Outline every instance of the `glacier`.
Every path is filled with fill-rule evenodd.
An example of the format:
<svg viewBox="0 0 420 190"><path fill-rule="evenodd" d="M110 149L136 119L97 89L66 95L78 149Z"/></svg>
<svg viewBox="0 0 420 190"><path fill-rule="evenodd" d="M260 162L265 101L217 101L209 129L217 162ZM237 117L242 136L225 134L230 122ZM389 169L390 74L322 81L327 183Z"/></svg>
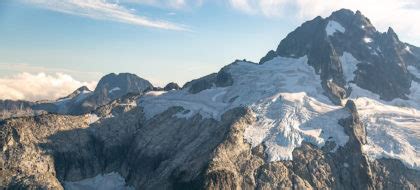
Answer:
<svg viewBox="0 0 420 190"><path fill-rule="evenodd" d="M321 147L328 141L334 141L337 145L333 151L347 143L348 137L344 132L344 128L337 123L340 119L348 117L349 113L341 106L334 105L323 93L320 76L316 74L314 69L307 64L308 58L304 56L300 58L293 58L277 57L262 64L256 64L244 61L238 61L228 66L227 72L231 74L234 82L232 86L226 87L215 87L204 90L196 94L189 93L187 89L165 92L150 92L141 98L139 104L144 108L146 117L150 118L174 106L182 106L186 111L176 114L175 117L186 118L199 114L205 118L220 120L221 115L228 110L240 106L245 106L251 109L257 121L245 129L244 138L254 147L263 144L267 147L266 152L268 159L272 161L292 159L292 152L304 142L309 142ZM347 82L352 91L349 98L356 103L360 117L367 130L367 144L362 147L365 153L372 159L376 159L384 157L398 159L411 168L420 169L420 84L413 81L408 100L397 99L388 102L382 100L375 94L361 88L351 82L354 78L359 61L350 53L344 52L340 59L343 66L343 72ZM409 70L412 74L420 78L420 71L411 66Z"/></svg>
<svg viewBox="0 0 420 190"><path fill-rule="evenodd" d="M214 87L195 94L189 93L187 89L162 93L151 92L142 97L139 104L144 108L146 117L150 118L174 106L180 106L189 111L176 114L175 117L188 118L198 113L205 118L212 118L220 120L221 115L226 111L233 108L243 106L250 107L258 121L245 129L245 138L253 147L263 143L268 147L266 153L271 161L292 159L292 151L304 141L322 146L328 141L334 141L338 146L343 146L348 142L348 137L344 132L343 127L338 124L338 120L349 116L349 113L340 106L334 105L323 93L320 77L316 75L314 69L307 64L308 60L306 56L300 58L291 58L277 57L272 60L260 65L244 61L239 61L230 65L227 72L231 74L234 82L232 86L226 87Z"/></svg>

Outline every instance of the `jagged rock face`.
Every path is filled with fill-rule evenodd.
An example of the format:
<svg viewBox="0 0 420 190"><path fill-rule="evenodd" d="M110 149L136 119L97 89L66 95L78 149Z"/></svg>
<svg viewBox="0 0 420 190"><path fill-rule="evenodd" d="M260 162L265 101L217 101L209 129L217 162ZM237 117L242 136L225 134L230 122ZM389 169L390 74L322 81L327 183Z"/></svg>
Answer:
<svg viewBox="0 0 420 190"><path fill-rule="evenodd" d="M320 75L323 81L331 80L339 86L345 88L347 82L353 82L363 88L380 95L382 99L389 100L396 98L405 98L409 91L411 83L412 77L407 71L407 66L412 65L420 65L420 59L407 49L408 45L400 41L395 33L391 28L385 33L378 32L366 17L359 12L354 13L349 10L344 9L333 13L330 17L324 19L319 17L305 23L287 36L284 40L282 40L276 51L270 51L266 56L261 59L260 63L263 63L277 56L290 57L300 57L308 54L309 64L313 66ZM354 78L346 80L344 62L339 58L346 52L352 55L361 62L357 67ZM412 47L413 51L417 51L416 47ZM351 90L347 88L348 94Z"/></svg>
<svg viewBox="0 0 420 190"><path fill-rule="evenodd" d="M145 90L154 86L148 81L137 76L133 74L127 73L121 73L117 75L112 73L105 76L99 81L97 86L95 89L94 94L96 99L106 99L108 98L112 100L116 99L128 93L141 93ZM103 105L106 101L102 103Z"/></svg>
<svg viewBox="0 0 420 190"><path fill-rule="evenodd" d="M108 105L98 109L96 114L102 117L100 124L94 122L98 116L92 114L77 116L71 116L46 114L38 116L7 119L0 124L0 145L1 149L0 156L0 187L6 187L12 189L63 189L60 183L64 180L79 180L97 175L99 173L115 170L120 167L125 154L139 125L137 125L142 118L142 112L130 101L139 97L131 96L123 100L117 100Z"/></svg>
<svg viewBox="0 0 420 190"><path fill-rule="evenodd" d="M99 82L92 95L86 98L80 105L80 110L88 109L93 110L100 106L104 105L111 101L121 97L129 93L143 93L145 90L153 88L153 85L148 81L137 76L133 74L125 73L121 73L117 75L112 73L103 77ZM75 114L80 114L80 112L78 113Z"/></svg>
<svg viewBox="0 0 420 190"><path fill-rule="evenodd" d="M357 108L351 101L346 105L351 116L342 120L341 124L350 138L349 142L335 152L331 152L332 145L327 145L322 148L306 143L293 151L293 161L267 161L263 145L252 148L244 139L245 127L257 120L249 109L239 108L226 112L221 120L205 119L197 115L190 119L178 118L173 115L185 110L179 107L174 107L147 121L140 107L132 107L124 112L110 117L104 117L98 122L89 124L89 116L72 116L46 115L6 120L0 127L1 134L0 143L2 150L1 156L2 170L1 176L5 176L0 186L12 188L37 188L62 189L61 183L65 181L75 181L95 176L103 173L118 172L124 177L128 183L137 189L316 189L414 189L419 188L420 171L407 169L400 161L387 159L369 161L360 149L366 135L358 118ZM101 113L105 116L118 106L103 107Z"/></svg>
<svg viewBox="0 0 420 190"><path fill-rule="evenodd" d="M252 116L244 117L242 123L238 123L232 127L224 142L216 148L215 154L206 173L205 179L205 187L208 189L415 189L419 187L420 172L413 170L407 170L400 161L387 159L379 160L368 160L366 156L362 153L361 146L364 143L366 134L362 125L359 120L357 110L353 102L349 101L346 106L351 114L350 118L345 118L340 122L343 126L350 139L346 146L340 148L335 152L331 152L331 146L327 145L320 149L313 145L306 143L293 151L293 161L287 161L267 162L264 153L265 147L261 145L251 149L249 144L245 143L243 137L244 128L247 122L254 122ZM397 175L390 175L391 170L398 170ZM393 164L384 164L384 162L389 163ZM400 171L405 171L404 174Z"/></svg>

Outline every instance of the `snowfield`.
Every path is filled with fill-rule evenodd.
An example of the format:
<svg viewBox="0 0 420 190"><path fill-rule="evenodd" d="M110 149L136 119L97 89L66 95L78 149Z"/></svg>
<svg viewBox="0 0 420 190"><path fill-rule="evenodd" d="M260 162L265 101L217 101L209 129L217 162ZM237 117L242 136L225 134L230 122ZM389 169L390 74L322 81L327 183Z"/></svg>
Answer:
<svg viewBox="0 0 420 190"><path fill-rule="evenodd" d="M364 152L372 159L387 158L400 159L407 167L420 170L420 84L414 81L411 83L410 93L407 100L397 99L390 101L386 101L380 100L379 96L366 90L362 89L354 84L350 84L353 90L350 97L356 103L360 117L366 128L368 144L362 147ZM407 69L415 76L420 79L420 71L410 65Z"/></svg>
<svg viewBox="0 0 420 190"><path fill-rule="evenodd" d="M333 36L335 32L338 32L336 31L343 33L345 32L345 28L339 23L335 21L331 20L327 25L326 29L325 29L328 37L329 36Z"/></svg>
<svg viewBox="0 0 420 190"><path fill-rule="evenodd" d="M353 90L351 97L356 103L361 120L366 128L367 132L367 137L368 143L362 147L364 152L371 158L375 159L384 158L392 158L401 160L404 164L410 168L416 169L420 169L420 108L419 103L412 100L403 100L399 99L388 102L380 100L378 96L360 88L352 84ZM420 96L419 89L414 93L418 97ZM414 96L413 92L410 96Z"/></svg>
<svg viewBox="0 0 420 190"><path fill-rule="evenodd" d="M292 159L292 151L304 141L323 146L329 140L334 141L341 146L345 145L349 137L344 133L344 129L337 123L339 119L348 117L349 113L341 107L333 105L322 93L321 80L312 67L307 64L307 56L298 59L278 57L261 65L241 61L230 65L228 71L232 76L234 82L232 86L222 88L214 87L195 94L190 94L187 89L179 91L172 91L160 94L152 92L141 98L141 103L148 118L160 113L173 106L180 106L189 111L183 112L176 115L177 117L188 118L198 113L207 118L212 118L220 120L220 116L227 110L241 106L246 106L250 108L257 118L257 122L252 126L248 126L245 132L245 139L254 146L264 143L268 147L267 153L271 161Z"/></svg>
<svg viewBox="0 0 420 190"><path fill-rule="evenodd" d="M342 56L340 57L340 61L342 64L343 73L345 78L347 82L348 83L354 80L355 75L354 73L357 69L357 64L360 62L355 58L354 58L352 54L347 52L344 52Z"/></svg>
<svg viewBox="0 0 420 190"><path fill-rule="evenodd" d="M108 91L110 92L107 93L111 94L117 91L120 91L122 89L118 87L116 87L114 88Z"/></svg>
<svg viewBox="0 0 420 190"><path fill-rule="evenodd" d="M307 64L307 56L298 59L277 57L261 65L240 61L230 65L227 70L232 76L234 82L232 86L222 88L214 87L195 94L189 94L188 89L166 92L151 92L140 99L142 105L148 118L160 113L173 106L180 106L189 111L176 114L176 117L187 118L199 114L206 118L213 118L219 121L221 115L228 110L240 106L246 106L252 110L257 122L246 128L244 138L254 147L263 143L267 148L266 153L271 161L292 159L292 151L301 145L303 141L312 143L321 147L328 141L334 141L337 145L334 150L347 143L348 137L344 132L343 127L338 124L339 119L348 117L349 113L342 107L334 105L323 93L320 77L315 72L313 68ZM353 90L349 98L355 101L359 112L360 118L366 127L368 144L363 146L363 150L372 160L384 157L398 159L411 168L420 169L420 84L413 82L408 100L397 99L390 102L380 100L379 96L361 88L350 82L354 79L359 61L348 52L344 52L340 59L343 65L343 73L349 85ZM409 71L420 79L420 71L410 66Z"/></svg>

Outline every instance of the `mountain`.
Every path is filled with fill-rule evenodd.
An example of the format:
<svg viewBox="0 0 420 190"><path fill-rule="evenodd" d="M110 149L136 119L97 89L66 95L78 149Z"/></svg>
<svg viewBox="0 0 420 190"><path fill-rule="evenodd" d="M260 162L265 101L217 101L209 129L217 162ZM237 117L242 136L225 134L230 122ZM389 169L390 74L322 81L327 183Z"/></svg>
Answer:
<svg viewBox="0 0 420 190"><path fill-rule="evenodd" d="M275 51L270 51L266 56L261 59L260 63L265 62L277 56L288 57L297 57L308 56L308 63L320 74L323 85L329 92L327 85L327 81L331 80L332 85L341 87L346 92L343 96L348 96L351 89L345 86L350 82L353 82L360 87L380 95L381 99L390 100L397 98L405 99L410 92L412 77L408 71L408 66L420 68L420 60L418 56L418 49L400 41L397 35L391 27L387 32L383 33L378 32L368 19L358 11L354 14L351 10L341 10L335 12L329 17L325 19L318 17L305 23L287 36L280 44ZM355 60L359 61L356 66L346 62L356 61ZM410 51L410 46L417 54L417 55ZM331 93L336 96L342 96L339 94Z"/></svg>
<svg viewBox="0 0 420 190"><path fill-rule="evenodd" d="M37 115L45 112L63 114L79 115L88 113L110 102L130 93L143 93L143 92L153 88L153 85L148 81L133 74L127 73L116 74L112 73L101 78L97 86L94 91L89 90L86 86L81 87L69 95L65 97L52 101L44 101L34 102L22 101L0 100L0 111L4 113L0 119L4 118L20 116Z"/></svg>
<svg viewBox="0 0 420 190"><path fill-rule="evenodd" d="M101 78L97 86L92 94L81 101L79 104L73 105L73 109L69 112L72 114L80 114L87 113L99 107L108 103L113 100L117 99L129 93L142 93L148 89L153 88L153 85L148 81L133 74L127 73L122 73L118 74L111 73Z"/></svg>
<svg viewBox="0 0 420 190"><path fill-rule="evenodd" d="M224 67L220 71L186 83L181 89L166 91L147 90L143 93L129 93L111 101L112 92L131 88L104 81L85 101L105 104L87 114L66 115L44 114L3 120L0 124L0 156L1 176L0 187L15 189L39 188L53 189L101 189L105 184L112 189L420 189L420 73L419 48L400 41L392 28L384 33L378 32L366 17L359 12L342 9L325 18L318 17L303 24L281 41L276 51L271 51L257 63L238 60Z"/></svg>

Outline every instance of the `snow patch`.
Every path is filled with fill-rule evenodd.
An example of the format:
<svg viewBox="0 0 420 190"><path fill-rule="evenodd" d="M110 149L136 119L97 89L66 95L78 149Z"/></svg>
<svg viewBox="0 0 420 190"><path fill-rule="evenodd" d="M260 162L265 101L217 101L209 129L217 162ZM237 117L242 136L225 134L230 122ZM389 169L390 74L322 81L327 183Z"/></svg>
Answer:
<svg viewBox="0 0 420 190"><path fill-rule="evenodd" d="M332 21L329 21L325 30L326 30L327 36L333 36L335 32L338 32L336 31L343 33L345 32L345 28L339 23L335 21L331 20Z"/></svg>
<svg viewBox="0 0 420 190"><path fill-rule="evenodd" d="M412 52L409 46L406 46L405 49L406 51L412 54Z"/></svg>
<svg viewBox="0 0 420 190"><path fill-rule="evenodd" d="M64 98L60 99L53 103L58 107L58 113L67 113L68 111L68 107L70 106L72 106L68 104L77 103L78 103L82 101L91 95L93 93L90 91L85 91L85 90L78 93L75 97L71 98Z"/></svg>
<svg viewBox="0 0 420 190"><path fill-rule="evenodd" d="M150 91L145 94L147 96L159 96L163 94L167 93L167 91Z"/></svg>
<svg viewBox="0 0 420 190"><path fill-rule="evenodd" d="M365 43L369 43L373 42L373 39L368 37L364 37L366 38L363 38L363 40Z"/></svg>
<svg viewBox="0 0 420 190"><path fill-rule="evenodd" d="M346 52L345 51L341 57L340 56L340 61L342 64L343 73L346 81L348 83L353 80L354 80L355 74L354 74L357 69L357 64L360 63L351 53Z"/></svg>
<svg viewBox="0 0 420 190"><path fill-rule="evenodd" d="M220 114L224 112L228 105L222 101L215 101L217 97L222 96L224 92L225 88L214 88L210 89L204 90L199 93L195 94L191 94L186 90L173 91L169 91L164 93L159 93L153 92L145 94L140 100L139 105L142 105L145 111L146 118L151 118L156 115L163 112L171 107L179 106L185 109L191 111L186 115L182 114L175 115L184 118L188 118L197 114L201 114L205 118L220 118Z"/></svg>
<svg viewBox="0 0 420 190"><path fill-rule="evenodd" d="M111 93L110 94L116 91L122 90L118 87L116 87L114 88L108 91L110 92L107 93Z"/></svg>
<svg viewBox="0 0 420 190"><path fill-rule="evenodd" d="M76 104L77 103L83 101L85 99L93 93L94 92L88 91L82 91L81 93L76 96L74 100Z"/></svg>
<svg viewBox="0 0 420 190"><path fill-rule="evenodd" d="M130 186L127 186L125 180L120 174L114 172L112 173L102 175L98 175L92 178L85 179L80 181L71 182L65 181L64 184L64 188L67 190L134 190L134 188Z"/></svg>

